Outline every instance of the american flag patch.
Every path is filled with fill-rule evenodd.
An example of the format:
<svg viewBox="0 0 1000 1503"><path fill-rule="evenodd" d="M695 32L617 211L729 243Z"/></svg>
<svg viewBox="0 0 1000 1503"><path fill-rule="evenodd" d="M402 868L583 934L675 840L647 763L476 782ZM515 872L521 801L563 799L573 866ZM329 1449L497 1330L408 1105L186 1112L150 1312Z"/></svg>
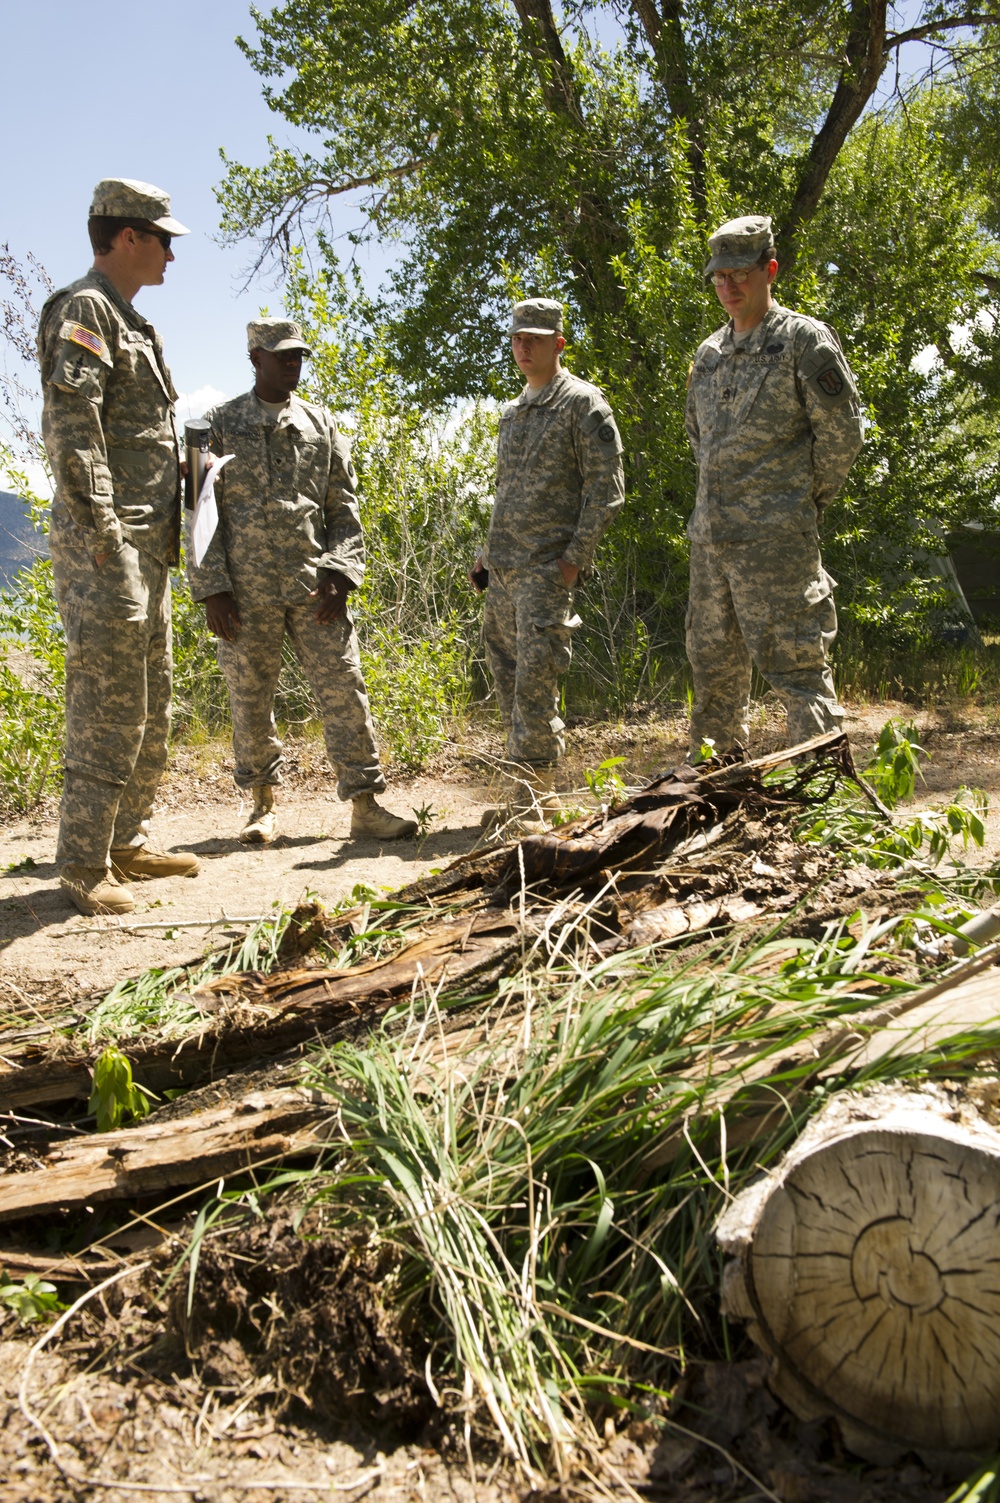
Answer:
<svg viewBox="0 0 1000 1503"><path fill-rule="evenodd" d="M104 340L96 333L80 325L75 325L69 329L67 336L69 340L88 349L103 359L108 357L108 349Z"/></svg>

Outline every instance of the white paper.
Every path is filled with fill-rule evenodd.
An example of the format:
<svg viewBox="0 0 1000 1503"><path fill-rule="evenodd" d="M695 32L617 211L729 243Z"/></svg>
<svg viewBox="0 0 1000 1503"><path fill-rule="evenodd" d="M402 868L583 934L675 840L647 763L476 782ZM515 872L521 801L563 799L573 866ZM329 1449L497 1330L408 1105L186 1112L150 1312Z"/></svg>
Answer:
<svg viewBox="0 0 1000 1503"><path fill-rule="evenodd" d="M229 454L215 459L213 466L207 472L195 505L190 535L195 565L200 566L218 526L218 512L214 489L215 478L221 470L235 455Z"/></svg>

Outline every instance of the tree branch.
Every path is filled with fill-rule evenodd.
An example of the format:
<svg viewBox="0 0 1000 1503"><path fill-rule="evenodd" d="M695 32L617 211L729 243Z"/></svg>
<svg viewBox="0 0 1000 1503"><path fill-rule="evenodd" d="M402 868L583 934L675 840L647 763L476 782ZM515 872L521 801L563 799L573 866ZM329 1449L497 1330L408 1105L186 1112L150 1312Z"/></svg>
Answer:
<svg viewBox="0 0 1000 1503"><path fill-rule="evenodd" d="M353 176L336 183L321 179L315 179L310 183L305 202L319 197L331 198L358 188L373 187L379 186L388 179L400 179L424 167L426 158L412 158L399 166L386 169L376 174L363 177ZM293 195L286 195L284 208L290 202Z"/></svg>
<svg viewBox="0 0 1000 1503"><path fill-rule="evenodd" d="M798 231L815 213L829 174L848 136L874 93L886 65L886 22L887 0L852 0L844 63L826 119L812 141L781 235L785 268L794 266Z"/></svg>
<svg viewBox="0 0 1000 1503"><path fill-rule="evenodd" d="M969 10L959 15L891 34L886 29L886 0L852 0L849 31L839 79L826 119L812 141L782 233L783 261L787 270L795 264L797 232L816 213L828 176L847 138L875 92L891 54L910 41L932 40L943 33L970 27L1000 24L1000 15Z"/></svg>
<svg viewBox="0 0 1000 1503"><path fill-rule="evenodd" d="M571 68L562 45L549 0L513 0L530 52L541 66L543 90L547 107L568 116L577 124L582 124Z"/></svg>
<svg viewBox="0 0 1000 1503"><path fill-rule="evenodd" d="M252 235L260 247L247 269L244 290L261 271L271 256L276 254L279 264L283 264L291 248L293 227L301 226L306 209L311 205L328 200L357 189L376 188L389 181L398 181L420 170L426 164L426 157L412 158L400 165L369 175L353 175L334 181L316 175L292 186L261 215L261 231Z"/></svg>
<svg viewBox="0 0 1000 1503"><path fill-rule="evenodd" d="M886 53L909 42L924 40L945 31L960 29L966 27L1000 24L1000 16L993 14L970 13L962 16L910 29L904 32L888 34L884 44Z"/></svg>

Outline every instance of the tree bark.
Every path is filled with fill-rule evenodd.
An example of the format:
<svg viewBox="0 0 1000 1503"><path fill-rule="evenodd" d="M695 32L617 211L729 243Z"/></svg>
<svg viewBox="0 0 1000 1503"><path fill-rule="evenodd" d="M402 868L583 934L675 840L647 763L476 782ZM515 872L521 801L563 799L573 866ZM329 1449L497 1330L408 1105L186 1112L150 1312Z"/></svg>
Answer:
<svg viewBox="0 0 1000 1503"><path fill-rule="evenodd" d="M548 109L569 115L578 125L582 123L571 69L565 54L551 8L547 0L513 0L526 42L541 69L543 90Z"/></svg>
<svg viewBox="0 0 1000 1503"><path fill-rule="evenodd" d="M913 1091L884 1086L837 1097L811 1124L777 1171L739 1196L717 1224L717 1239L730 1260L724 1274L723 1301L725 1312L747 1320L753 1339L772 1357L770 1384L802 1419L837 1418L848 1446L862 1456L883 1463L914 1449L932 1464L994 1450L1000 1438L1000 1293L995 1276L997 1219L1000 1214L1000 1134L975 1108L946 1088Z"/></svg>
<svg viewBox="0 0 1000 1503"><path fill-rule="evenodd" d="M272 1060L287 1050L310 1048L322 1039L357 1038L369 1033L393 1002L426 984L447 992L506 961L518 949L517 925L511 914L493 912L437 925L394 957L343 971L303 970L278 972L262 981L239 974L224 975L198 992L198 1001L234 991L275 1008L273 1015L251 1026L235 1027L209 1016L199 1034L179 1045L177 1040L138 1045L122 1040L137 1082L155 1093L214 1080L252 1061ZM9 1057L0 1072L0 1101L7 1110L89 1096L93 1065L102 1050L100 1044L78 1059L41 1059L37 1045Z"/></svg>

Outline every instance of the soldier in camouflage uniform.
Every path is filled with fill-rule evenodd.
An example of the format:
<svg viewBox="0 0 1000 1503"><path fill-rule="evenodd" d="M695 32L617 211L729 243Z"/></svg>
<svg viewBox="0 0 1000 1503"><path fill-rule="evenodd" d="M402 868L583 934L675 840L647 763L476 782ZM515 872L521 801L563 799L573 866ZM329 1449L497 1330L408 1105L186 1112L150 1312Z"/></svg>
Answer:
<svg viewBox="0 0 1000 1503"><path fill-rule="evenodd" d="M709 240L711 255L705 270L731 320L700 345L691 368L685 422L698 465L697 501L688 528L692 550L686 646L694 677L695 700L690 729L691 757L696 760L706 739L720 752L748 745L752 661L786 706L792 745L843 724L827 655L837 631L832 579L823 569L818 542L818 521L841 487L863 442L863 421L855 383L836 334L827 324L777 305L770 293L777 266L770 217L748 216L724 224Z"/></svg>
<svg viewBox="0 0 1000 1503"><path fill-rule="evenodd" d="M571 663L572 633L581 623L574 610L574 587L590 570L597 544L624 500L622 445L610 407L600 391L561 368L560 356L564 346L562 304L535 298L515 305L510 333L513 356L527 382L520 396L505 405L500 417L496 495L485 549L469 576L479 589L489 580L484 620L485 647L505 728L514 795L506 813L517 816L521 831L544 827L544 815L558 806L553 794L556 764L566 750L559 710L559 681Z"/></svg>
<svg viewBox="0 0 1000 1503"><path fill-rule="evenodd" d="M88 226L95 257L90 273L46 301L37 337L43 389L43 435L55 483L50 535L55 590L66 636L66 717L65 772L57 854L62 888L79 911L124 913L136 906L127 881L198 873L194 855L160 852L148 840L148 820L167 757L171 688L169 565L178 561L181 465L172 407L176 396L155 330L131 305L136 291L163 283L172 237L189 232L170 216L170 197L157 187L131 180L109 179L96 185Z"/></svg>
<svg viewBox="0 0 1000 1503"><path fill-rule="evenodd" d="M282 748L272 713L286 631L316 699L322 719L328 755L337 772L339 798L352 801L351 836L393 839L415 835L417 822L397 817L377 804L375 793L385 788L361 669L357 638L347 605L348 593L363 582L365 553L356 495L356 477L347 446L328 410L293 396L308 349L297 324L287 320L265 319L248 324L248 347L257 378L253 390L209 412L213 453L234 455L215 482L219 524L199 567L189 546L188 571L193 597L203 602L229 692L237 786L253 793L253 810L240 838L248 843L268 843L277 833L273 788L281 782Z"/></svg>

